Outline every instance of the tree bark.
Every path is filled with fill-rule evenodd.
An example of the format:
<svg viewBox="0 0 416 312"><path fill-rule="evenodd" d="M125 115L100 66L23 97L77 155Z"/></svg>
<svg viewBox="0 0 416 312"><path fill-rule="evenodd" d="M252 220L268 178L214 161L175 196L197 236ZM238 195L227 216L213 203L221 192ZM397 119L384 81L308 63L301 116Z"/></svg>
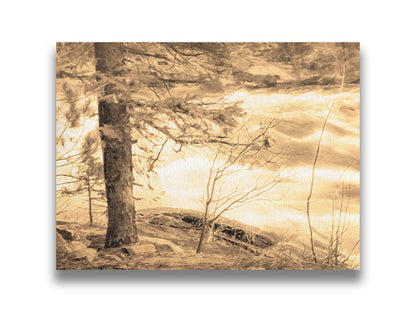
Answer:
<svg viewBox="0 0 416 312"><path fill-rule="evenodd" d="M201 250L202 244L205 238L205 235L207 230L207 226L205 221L204 220L203 224L200 237L196 251L196 253L199 253Z"/></svg>
<svg viewBox="0 0 416 312"><path fill-rule="evenodd" d="M205 205L205 209L203 218L202 219L202 228L200 237L196 251L196 253L199 253L201 250L202 245L204 241L206 233L205 232L209 229L208 220L208 216L209 206L211 202L211 199L208 199Z"/></svg>
<svg viewBox="0 0 416 312"><path fill-rule="evenodd" d="M88 195L89 209L90 226L91 228L93 225L92 207L92 202L91 191L90 178L88 175L87 182Z"/></svg>
<svg viewBox="0 0 416 312"><path fill-rule="evenodd" d="M137 232L135 220L135 211L133 194L132 143L129 131L129 117L125 100L122 95L122 91L116 89L115 84L109 83L104 87L104 95L105 99L99 98L99 124L101 131L101 137L102 143L106 192L108 211L108 225L105 243L105 247L116 247L137 242ZM123 58L122 51L118 43L95 43L96 71L105 75L116 76L115 69L120 65ZM104 100L110 95L114 99L110 101ZM97 81L101 79L97 74Z"/></svg>

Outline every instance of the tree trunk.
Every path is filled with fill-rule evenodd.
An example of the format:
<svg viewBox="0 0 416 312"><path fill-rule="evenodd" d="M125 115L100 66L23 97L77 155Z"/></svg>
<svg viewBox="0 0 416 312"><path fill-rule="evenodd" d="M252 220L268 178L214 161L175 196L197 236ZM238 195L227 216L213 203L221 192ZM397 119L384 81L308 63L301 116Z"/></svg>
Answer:
<svg viewBox="0 0 416 312"><path fill-rule="evenodd" d="M101 131L101 135L103 154L105 183L108 211L108 224L105 244L105 248L114 247L137 242L137 233L135 219L135 212L133 192L132 145L129 128L129 117L125 100L121 95L123 95L122 91L116 89L115 84L109 83L104 87L104 95L107 99L111 96L112 100L99 99L99 124ZM98 73L111 76L116 76L115 68L121 65L123 57L119 44L115 43L95 43L96 69ZM98 82L101 78L97 75Z"/></svg>
<svg viewBox="0 0 416 312"><path fill-rule="evenodd" d="M91 191L90 178L88 175L87 182L88 194L89 210L90 226L91 227L93 226L93 222L92 209L92 204Z"/></svg>
<svg viewBox="0 0 416 312"><path fill-rule="evenodd" d="M209 206L211 202L210 198L206 203L205 205L205 209L204 214L202 220L202 228L200 237L196 251L196 253L199 253L201 251L201 247L205 238L206 233L205 232L209 229L208 220L208 216Z"/></svg>
<svg viewBox="0 0 416 312"><path fill-rule="evenodd" d="M205 221L204 220L203 224L200 237L196 251L196 253L199 253L201 250L202 244L205 238L205 235L207 230L207 226Z"/></svg>

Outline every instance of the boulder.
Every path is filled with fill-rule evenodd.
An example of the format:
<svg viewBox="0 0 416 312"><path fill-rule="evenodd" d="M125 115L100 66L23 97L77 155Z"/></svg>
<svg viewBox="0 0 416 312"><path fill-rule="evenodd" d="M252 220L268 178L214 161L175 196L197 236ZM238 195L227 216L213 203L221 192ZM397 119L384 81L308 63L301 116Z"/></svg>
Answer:
<svg viewBox="0 0 416 312"><path fill-rule="evenodd" d="M59 228L56 228L57 232L59 232L64 239L68 241L72 241L76 239L78 236L75 230L71 230Z"/></svg>
<svg viewBox="0 0 416 312"><path fill-rule="evenodd" d="M59 232L57 230L56 235L56 253L59 254L66 254L70 252L71 252L71 248Z"/></svg>
<svg viewBox="0 0 416 312"><path fill-rule="evenodd" d="M131 256L151 255L152 254L156 253L156 249L154 245L152 244L143 244L139 243L137 244L136 244L128 246L122 248L123 251Z"/></svg>
<svg viewBox="0 0 416 312"><path fill-rule="evenodd" d="M72 251L81 250L81 249L85 249L88 247L85 244L79 241L73 241L69 242L69 245Z"/></svg>
<svg viewBox="0 0 416 312"><path fill-rule="evenodd" d="M149 237L140 235L139 238L139 242L143 244L144 243L149 243L153 244L161 251L172 251L178 253L182 253L184 252L182 248L175 244L165 239Z"/></svg>
<svg viewBox="0 0 416 312"><path fill-rule="evenodd" d="M89 262L90 262L98 257L98 254L96 250L91 248L83 248L85 249L80 249L73 251L69 254L68 258L74 260L86 260Z"/></svg>

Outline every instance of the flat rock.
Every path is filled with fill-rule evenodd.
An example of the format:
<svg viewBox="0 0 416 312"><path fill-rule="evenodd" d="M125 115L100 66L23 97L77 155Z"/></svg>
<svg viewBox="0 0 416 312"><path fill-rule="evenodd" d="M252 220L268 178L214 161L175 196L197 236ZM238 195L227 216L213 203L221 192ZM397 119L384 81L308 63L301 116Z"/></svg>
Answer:
<svg viewBox="0 0 416 312"><path fill-rule="evenodd" d="M182 248L175 244L165 239L149 237L141 235L139 237L139 242L142 243L150 243L155 245L161 249L161 250L166 251L170 250L177 253L183 253L184 251Z"/></svg>
<svg viewBox="0 0 416 312"><path fill-rule="evenodd" d="M70 253L68 258L72 259L73 260L86 260L90 262L95 259L97 258L98 254L96 250L91 248L83 248L85 249L80 249L73 251Z"/></svg>
<svg viewBox="0 0 416 312"><path fill-rule="evenodd" d="M131 256L147 255L154 254L156 253L156 249L154 245L152 244L145 244L139 243L137 244L136 244L128 246L122 248L122 250Z"/></svg>

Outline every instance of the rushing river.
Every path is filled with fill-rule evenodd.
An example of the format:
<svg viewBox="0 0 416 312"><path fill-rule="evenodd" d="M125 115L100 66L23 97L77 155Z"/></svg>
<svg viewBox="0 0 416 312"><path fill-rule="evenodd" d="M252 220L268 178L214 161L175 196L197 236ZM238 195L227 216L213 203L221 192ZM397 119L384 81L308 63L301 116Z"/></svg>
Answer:
<svg viewBox="0 0 416 312"><path fill-rule="evenodd" d="M275 188L255 200L242 205L237 209L227 212L224 216L241 221L248 224L286 233L307 233L306 203L311 183L313 161L324 121L330 107L332 108L322 139L320 151L316 167L313 193L311 199L311 219L315 231L324 238L329 236L333 222L341 224L344 228L346 245L350 246L359 239L360 181L360 99L359 90L350 90L345 92L334 93L328 92L298 92L294 94L260 94L243 92L232 94L229 99L243 101L242 106L247 112L247 118L253 127L279 114L279 123L272 134L272 148L279 150L286 146L284 158L277 168L270 166L262 169L242 170L236 166L235 171L224 184L225 189L242 187L255 183L259 176L265 177L277 171L286 179ZM158 203L147 202L148 206L166 206L202 210L206 186L213 155L200 149L188 148L179 153L174 152L173 146L168 146L161 162L159 173L160 186L166 193Z"/></svg>

